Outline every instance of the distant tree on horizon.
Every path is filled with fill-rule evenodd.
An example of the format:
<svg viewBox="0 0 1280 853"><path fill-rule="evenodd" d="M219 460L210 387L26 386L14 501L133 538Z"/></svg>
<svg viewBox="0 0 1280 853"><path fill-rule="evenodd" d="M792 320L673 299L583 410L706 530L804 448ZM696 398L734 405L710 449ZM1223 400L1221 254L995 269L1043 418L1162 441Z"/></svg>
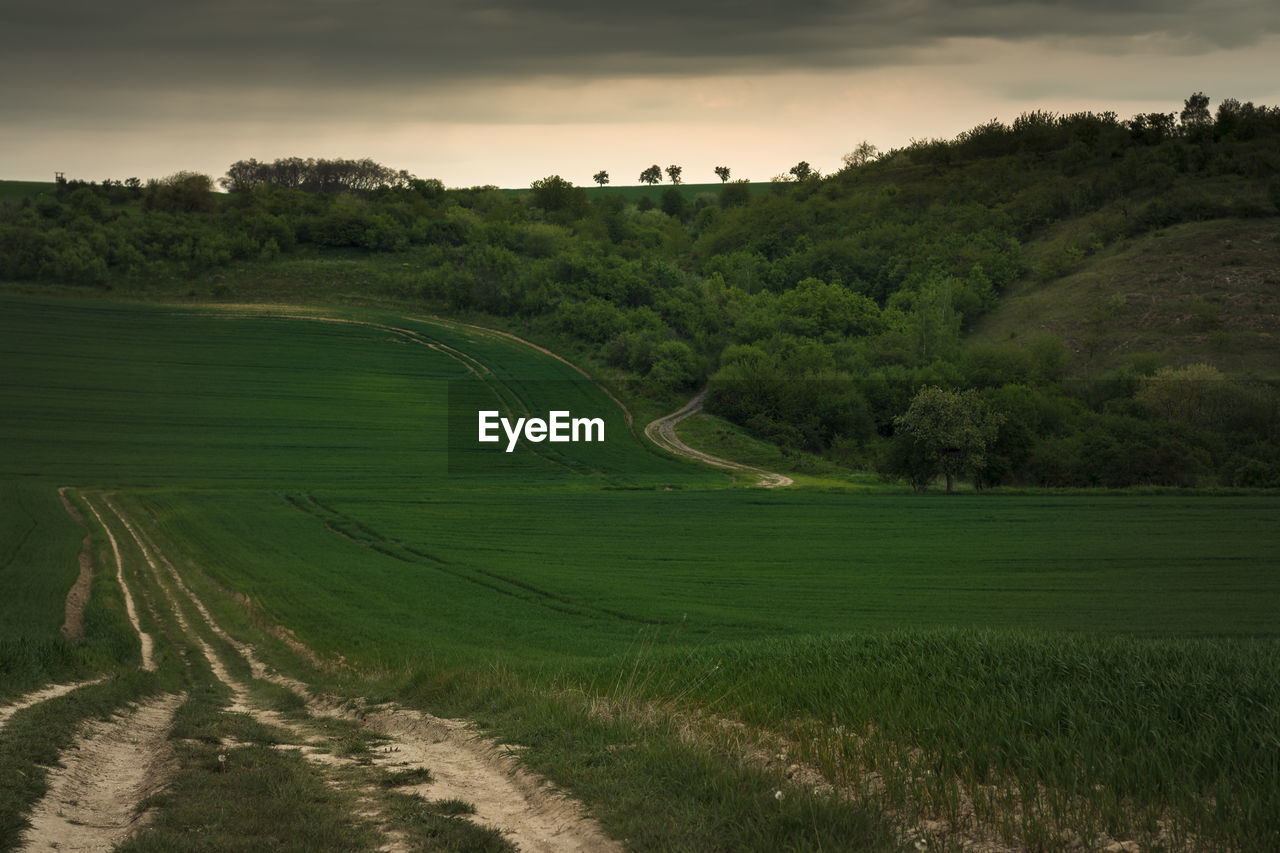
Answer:
<svg viewBox="0 0 1280 853"><path fill-rule="evenodd" d="M718 166L713 169L715 173L721 180L723 184L728 181L730 176L730 168L725 166Z"/></svg>
<svg viewBox="0 0 1280 853"><path fill-rule="evenodd" d="M531 184L531 202L549 213L560 214L569 218L576 218L585 214L589 207L585 190L576 187L570 182L557 175L552 175Z"/></svg>
<svg viewBox="0 0 1280 853"><path fill-rule="evenodd" d="M803 181L816 175L815 172L807 161L801 161L790 169L789 173L794 176L797 181Z"/></svg>
<svg viewBox="0 0 1280 853"><path fill-rule="evenodd" d="M1209 124L1211 120L1211 115L1209 109L1210 98L1202 92L1196 92L1184 101L1184 108L1181 112L1180 117L1181 124L1185 128L1196 128L1203 127Z"/></svg>
<svg viewBox="0 0 1280 853"><path fill-rule="evenodd" d="M673 164L667 167L666 172L669 177L672 184L677 185L681 183L682 167Z"/></svg>
<svg viewBox="0 0 1280 853"><path fill-rule="evenodd" d="M638 179L643 183L653 186L660 182L662 172L659 166L655 164L643 170Z"/></svg>
<svg viewBox="0 0 1280 853"><path fill-rule="evenodd" d="M608 172L604 170L601 170L593 175L593 181L603 188L610 180Z"/></svg>
<svg viewBox="0 0 1280 853"><path fill-rule="evenodd" d="M358 160L289 157L278 159L270 163L262 163L253 159L237 161L230 166L227 174L217 182L229 192L249 191L263 184L320 193L367 192L382 186L393 187L408 187L415 177L404 170L394 170L367 158Z"/></svg>
<svg viewBox="0 0 1280 853"><path fill-rule="evenodd" d="M183 170L157 181L153 180L148 182L142 200L142 208L146 211L155 210L174 214L211 211L217 206L214 197L214 181L209 175Z"/></svg>
<svg viewBox="0 0 1280 853"><path fill-rule="evenodd" d="M846 168L854 168L863 166L877 158L879 151L877 147L866 140L862 140L853 150L842 157L842 160Z"/></svg>

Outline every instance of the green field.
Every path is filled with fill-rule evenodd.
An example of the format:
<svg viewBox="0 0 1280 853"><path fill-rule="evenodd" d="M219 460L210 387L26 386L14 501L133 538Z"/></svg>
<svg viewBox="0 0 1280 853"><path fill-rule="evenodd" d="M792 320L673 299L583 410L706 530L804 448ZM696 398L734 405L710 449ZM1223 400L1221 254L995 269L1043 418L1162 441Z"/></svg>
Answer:
<svg viewBox="0 0 1280 853"><path fill-rule="evenodd" d="M0 296L0 494L6 510L0 536L6 589L0 665L9 694L79 663L55 636L83 530L65 515L56 487L112 493L233 620L232 591L326 658L355 668L336 680L485 721L504 735L533 745L529 760L589 802L615 829L658 849L682 842L640 834L599 775L649 778L620 751L594 757L592 773L558 765L570 709L591 701L640 716L639 707L737 720L791 741L796 755L854 789L866 771L886 779L876 798L894 809L959 822L966 796L982 832L1035 847L1063 829L1210 847L1265 848L1280 830L1280 573L1280 498L1259 496L1081 495L920 497L834 488L742 489L721 474L664 457L632 436L617 405L565 364L505 338L456 323L371 310L163 306ZM450 446L446 401L463 384L505 411L542 412L558 407L604 412L610 427L606 443L474 458ZM25 637L52 648L47 665L25 659Z"/></svg>

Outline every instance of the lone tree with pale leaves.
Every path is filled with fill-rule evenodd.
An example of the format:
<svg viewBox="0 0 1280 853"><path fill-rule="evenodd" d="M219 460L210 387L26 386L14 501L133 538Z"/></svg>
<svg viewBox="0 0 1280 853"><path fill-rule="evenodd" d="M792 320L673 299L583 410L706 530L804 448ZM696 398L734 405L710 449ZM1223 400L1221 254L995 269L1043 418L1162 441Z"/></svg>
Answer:
<svg viewBox="0 0 1280 853"><path fill-rule="evenodd" d="M666 172L669 177L672 184L677 185L681 183L682 166L674 165L667 166Z"/></svg>
<svg viewBox="0 0 1280 853"><path fill-rule="evenodd" d="M714 170L715 173L721 180L723 184L728 181L730 177L730 168L725 166L717 166Z"/></svg>
<svg viewBox="0 0 1280 853"><path fill-rule="evenodd" d="M877 158L879 152L877 147L865 140L857 145L854 150L844 155L842 160L847 168L854 168L863 166Z"/></svg>
<svg viewBox="0 0 1280 853"><path fill-rule="evenodd" d="M1004 415L990 410L973 389L958 392L925 385L916 394L906 412L894 418L894 437L890 452L890 468L900 475L908 478L917 491L923 491L931 480L940 473L945 476L947 493L952 493L955 478L966 473L973 474L985 465L987 448L995 441L998 429L1005 419Z"/></svg>

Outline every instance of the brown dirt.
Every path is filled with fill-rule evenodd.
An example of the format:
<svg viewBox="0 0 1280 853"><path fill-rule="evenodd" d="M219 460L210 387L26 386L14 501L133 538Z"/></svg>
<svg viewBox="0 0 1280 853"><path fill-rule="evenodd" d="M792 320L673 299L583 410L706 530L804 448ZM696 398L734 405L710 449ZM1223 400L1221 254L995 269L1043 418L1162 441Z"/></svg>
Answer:
<svg viewBox="0 0 1280 853"><path fill-rule="evenodd" d="M70 501L66 494L68 487L58 488L59 495L68 514L85 529L81 552L79 556L79 574L66 596L64 622L60 630L65 639L72 643L79 643L84 633L83 614L90 597L93 574L93 565L91 547L91 535L83 518Z"/></svg>
<svg viewBox="0 0 1280 853"><path fill-rule="evenodd" d="M184 697L177 695L166 695L148 702L125 715L89 723L74 746L62 754L63 766L49 771L49 793L35 806L23 849L31 851L55 849L106 851L145 823L145 815L137 814L137 804L161 787L173 761L167 737L175 712Z"/></svg>
<svg viewBox="0 0 1280 853"><path fill-rule="evenodd" d="M758 485L768 488L792 486L795 480L787 476L728 460L694 449L682 441L676 433L676 427L680 422L702 410L702 403L707 393L704 389L679 410L654 420L645 427L645 435L657 445L677 455L730 471L747 474L758 479Z"/></svg>
<svg viewBox="0 0 1280 853"><path fill-rule="evenodd" d="M555 851L621 851L622 845L605 835L596 823L583 815L581 806L521 767L508 751L483 738L465 721L442 719L416 711L379 709L358 717L368 729L388 737L395 768L428 767L434 781L411 789L429 799L460 799L474 804L476 821L499 830L524 853L551 853Z"/></svg>

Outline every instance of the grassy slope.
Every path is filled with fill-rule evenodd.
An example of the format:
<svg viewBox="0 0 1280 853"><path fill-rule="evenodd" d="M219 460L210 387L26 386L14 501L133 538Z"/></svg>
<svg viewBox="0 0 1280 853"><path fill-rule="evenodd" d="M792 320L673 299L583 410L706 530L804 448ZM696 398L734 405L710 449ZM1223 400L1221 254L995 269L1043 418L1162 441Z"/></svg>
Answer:
<svg viewBox="0 0 1280 853"><path fill-rule="evenodd" d="M26 197L34 199L46 194L52 197L56 186L53 182L14 181L9 180L0 180L0 202L19 202Z"/></svg>
<svg viewBox="0 0 1280 853"><path fill-rule="evenodd" d="M1072 373L1092 376L1124 364L1134 355L1157 355L1164 364L1212 363L1230 374L1274 379L1280 376L1280 304L1276 303L1280 271L1280 222L1273 220L1218 220L1177 225L1121 242L1084 261L1073 273L1047 282L1025 281L1001 299L996 309L978 323L970 340L991 343L1014 341L1039 329L1062 337L1073 353Z"/></svg>

